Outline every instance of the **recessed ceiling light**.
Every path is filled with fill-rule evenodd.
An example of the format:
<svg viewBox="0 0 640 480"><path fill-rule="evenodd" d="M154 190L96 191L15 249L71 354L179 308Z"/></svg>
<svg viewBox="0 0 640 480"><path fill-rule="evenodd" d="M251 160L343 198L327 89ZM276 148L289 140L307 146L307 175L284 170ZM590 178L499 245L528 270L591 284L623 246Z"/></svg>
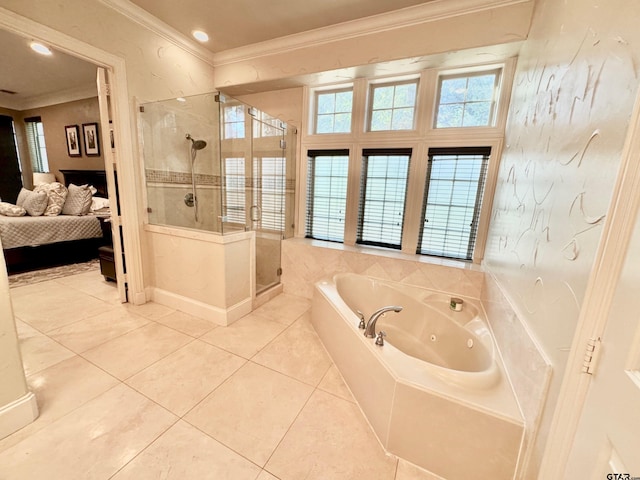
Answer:
<svg viewBox="0 0 640 480"><path fill-rule="evenodd" d="M36 42L32 42L30 45L31 49L36 52L43 55L52 55L52 53L50 49L46 46L40 43Z"/></svg>
<svg viewBox="0 0 640 480"><path fill-rule="evenodd" d="M178 97L177 96L176 101L181 102L186 102L186 99L183 97Z"/></svg>
<svg viewBox="0 0 640 480"><path fill-rule="evenodd" d="M208 34L203 31L199 30L194 30L192 33L193 37L197 40L201 42L206 42L210 39L209 38Z"/></svg>

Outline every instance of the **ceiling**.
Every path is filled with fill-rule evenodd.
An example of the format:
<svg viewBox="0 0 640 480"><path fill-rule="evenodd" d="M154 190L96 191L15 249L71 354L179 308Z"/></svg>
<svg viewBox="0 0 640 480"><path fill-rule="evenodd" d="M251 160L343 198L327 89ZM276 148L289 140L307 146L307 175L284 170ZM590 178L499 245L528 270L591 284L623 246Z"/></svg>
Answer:
<svg viewBox="0 0 640 480"><path fill-rule="evenodd" d="M433 0L271 0L267 1L245 0L182 0L178 2L174 0L130 0L135 4L189 38L194 29L206 31L211 39L202 45L214 53L307 31L421 4L428 3Z"/></svg>
<svg viewBox="0 0 640 480"><path fill-rule="evenodd" d="M133 9L151 16L152 22L158 20L190 39L194 28L209 32L210 40L201 46L216 53L323 27L427 3L434 0L276 0L263 1L249 0L180 0L99 0L131 16ZM0 89L17 92L13 94L0 92L0 107L22 110L88 97L96 95L95 79L96 66L58 51L47 57L32 52L29 47L29 39L0 30ZM367 66L368 71L359 71L366 67L351 68L280 81L270 85L262 85L261 89L290 87L322 81L338 80L388 71L414 71L432 66L434 61L454 64L472 60L473 55L484 55L484 60L512 55L515 45L509 45L506 52L487 49L482 52L467 51L463 60L460 52ZM248 90L224 90L231 95L252 92Z"/></svg>
<svg viewBox="0 0 640 480"><path fill-rule="evenodd" d="M47 99L52 97L61 98L68 96L79 98L78 94L90 96L91 94L96 95L96 66L72 56L56 51L50 56L44 56L31 51L29 39L0 29L0 66L0 90L7 90L17 92L13 94L0 92L0 107L18 110L24 110L47 104Z"/></svg>

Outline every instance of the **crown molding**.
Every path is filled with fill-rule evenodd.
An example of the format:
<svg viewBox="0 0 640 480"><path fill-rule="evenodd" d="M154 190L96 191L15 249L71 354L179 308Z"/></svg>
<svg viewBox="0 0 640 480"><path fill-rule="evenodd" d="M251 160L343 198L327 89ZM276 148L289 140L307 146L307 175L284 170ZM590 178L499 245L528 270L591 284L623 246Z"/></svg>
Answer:
<svg viewBox="0 0 640 480"><path fill-rule="evenodd" d="M99 2L108 7L132 21L144 27L158 35L167 41L179 47L203 61L214 66L213 52L203 47L180 32L162 21L145 10L139 7L128 0L98 0Z"/></svg>
<svg viewBox="0 0 640 480"><path fill-rule="evenodd" d="M37 95L24 99L20 104L22 111L76 101L91 98L95 98L98 96L96 84L95 85L78 88L73 88L48 94Z"/></svg>
<svg viewBox="0 0 640 480"><path fill-rule="evenodd" d="M427 3L337 24L249 45L223 51L213 55L213 61L214 67L245 61L264 56L285 53L293 50L323 45L333 42L355 38L378 32L404 28L434 21L527 3L533 4L533 0L433 0Z"/></svg>
<svg viewBox="0 0 640 480"><path fill-rule="evenodd" d="M136 23L152 31L161 37L215 67L249 60L260 57L272 55L358 37L377 32L398 29L444 19L522 4L533 4L533 0L433 0L423 4L303 32L215 53L203 47L138 6L127 0L98 0L98 1Z"/></svg>

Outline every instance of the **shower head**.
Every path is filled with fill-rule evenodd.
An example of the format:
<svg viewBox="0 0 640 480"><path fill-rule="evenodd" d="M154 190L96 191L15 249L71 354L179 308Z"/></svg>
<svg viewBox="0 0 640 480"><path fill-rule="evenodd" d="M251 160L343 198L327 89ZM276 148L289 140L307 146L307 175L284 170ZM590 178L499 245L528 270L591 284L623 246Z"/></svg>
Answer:
<svg viewBox="0 0 640 480"><path fill-rule="evenodd" d="M200 150L204 149L207 145L206 141L202 140L194 140L188 132L185 136L186 140L191 140L192 144L192 149L195 150Z"/></svg>

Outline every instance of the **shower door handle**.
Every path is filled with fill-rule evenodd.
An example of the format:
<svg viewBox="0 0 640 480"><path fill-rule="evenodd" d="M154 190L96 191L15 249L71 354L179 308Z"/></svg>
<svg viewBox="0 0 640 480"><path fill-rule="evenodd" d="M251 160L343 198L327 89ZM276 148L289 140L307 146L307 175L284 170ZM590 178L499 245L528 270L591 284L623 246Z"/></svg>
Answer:
<svg viewBox="0 0 640 480"><path fill-rule="evenodd" d="M250 207L250 217L251 221L256 222L260 221L261 219L261 209L258 205L254 205Z"/></svg>

